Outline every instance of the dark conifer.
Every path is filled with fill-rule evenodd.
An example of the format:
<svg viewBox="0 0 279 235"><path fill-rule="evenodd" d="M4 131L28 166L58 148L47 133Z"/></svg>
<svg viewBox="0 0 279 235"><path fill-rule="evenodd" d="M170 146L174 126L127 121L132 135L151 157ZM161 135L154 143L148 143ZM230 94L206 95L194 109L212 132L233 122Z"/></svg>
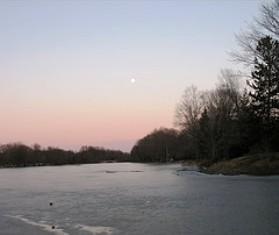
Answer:
<svg viewBox="0 0 279 235"><path fill-rule="evenodd" d="M252 71L252 77L248 84L252 89L250 93L251 99L251 106L255 114L262 120L265 125L269 126L274 119L278 118L279 102L279 41L272 39L269 35L259 40L256 50L258 51L259 55L255 58L255 62L254 71Z"/></svg>

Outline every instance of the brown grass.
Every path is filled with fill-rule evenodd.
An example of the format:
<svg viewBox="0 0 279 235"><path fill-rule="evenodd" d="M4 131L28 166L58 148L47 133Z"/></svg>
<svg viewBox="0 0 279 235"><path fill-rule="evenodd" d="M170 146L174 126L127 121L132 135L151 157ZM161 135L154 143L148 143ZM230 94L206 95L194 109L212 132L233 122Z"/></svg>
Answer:
<svg viewBox="0 0 279 235"><path fill-rule="evenodd" d="M211 164L206 167L201 167L201 171L212 174L217 174L234 175L238 174L261 175L279 175L279 153L263 153L259 154L256 154L242 157L230 160L226 160Z"/></svg>

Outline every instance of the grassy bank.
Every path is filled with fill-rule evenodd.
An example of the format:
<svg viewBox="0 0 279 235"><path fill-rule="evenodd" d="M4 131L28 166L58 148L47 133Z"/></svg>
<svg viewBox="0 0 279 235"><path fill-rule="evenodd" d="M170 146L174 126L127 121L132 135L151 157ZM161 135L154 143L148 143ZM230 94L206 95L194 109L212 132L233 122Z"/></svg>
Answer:
<svg viewBox="0 0 279 235"><path fill-rule="evenodd" d="M239 174L256 175L260 176L267 175L279 175L279 153L263 153L257 154L249 155L229 160L225 160L217 162L212 163L207 161L188 161L184 163L185 166L190 166L197 165L200 172L211 174L237 175Z"/></svg>

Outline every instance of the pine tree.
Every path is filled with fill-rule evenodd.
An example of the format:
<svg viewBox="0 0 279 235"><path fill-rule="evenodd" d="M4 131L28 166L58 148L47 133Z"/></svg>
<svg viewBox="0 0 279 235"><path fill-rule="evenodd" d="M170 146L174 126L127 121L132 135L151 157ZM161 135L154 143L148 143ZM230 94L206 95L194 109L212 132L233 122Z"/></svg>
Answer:
<svg viewBox="0 0 279 235"><path fill-rule="evenodd" d="M260 122L261 125L257 129L262 130L259 134L262 143L260 146L264 147L264 151L270 151L274 150L275 145L273 139L279 119L279 50L279 41L278 41L268 36L260 39L256 48L258 55L255 59L255 65L251 75L252 75L251 81L247 84L253 89L250 93L251 100L251 104L250 106L253 112Z"/></svg>
<svg viewBox="0 0 279 235"><path fill-rule="evenodd" d="M269 36L267 36L259 40L258 44L256 49L258 53L258 55L255 59L254 71L252 71L252 76L251 81L247 84L253 89L250 93L251 101L251 106L254 112L266 126L270 126L271 122L278 118L279 110L279 42Z"/></svg>

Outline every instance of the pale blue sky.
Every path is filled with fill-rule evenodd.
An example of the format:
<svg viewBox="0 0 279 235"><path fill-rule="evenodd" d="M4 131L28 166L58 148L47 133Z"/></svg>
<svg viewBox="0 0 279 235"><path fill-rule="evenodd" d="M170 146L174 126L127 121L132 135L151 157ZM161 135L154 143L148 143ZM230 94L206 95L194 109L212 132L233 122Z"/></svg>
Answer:
<svg viewBox="0 0 279 235"><path fill-rule="evenodd" d="M0 143L19 141L29 144L37 142L45 146L51 145L73 149L77 149L84 144L98 145L129 150L136 140L156 128L163 126L171 127L173 123L174 109L185 87L194 84L203 89L214 87L220 68L233 67L227 52L236 47L234 34L245 28L257 13L259 5L262 1L252 0L230 0L130 1L16 1L1 0L0 5L0 99ZM131 78L137 79L135 84L130 83Z"/></svg>

